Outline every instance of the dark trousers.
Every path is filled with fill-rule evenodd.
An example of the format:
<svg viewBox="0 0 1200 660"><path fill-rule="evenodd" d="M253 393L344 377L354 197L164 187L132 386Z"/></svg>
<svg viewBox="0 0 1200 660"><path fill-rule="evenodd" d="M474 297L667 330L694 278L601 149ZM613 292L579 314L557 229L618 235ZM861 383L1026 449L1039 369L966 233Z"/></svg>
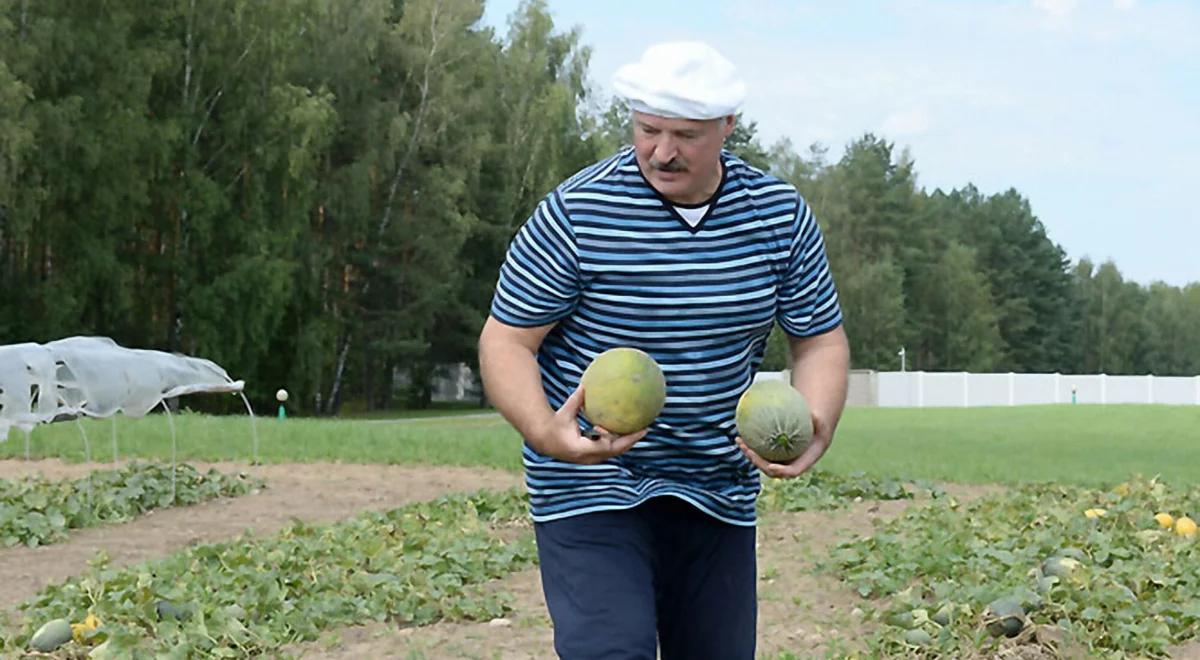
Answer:
<svg viewBox="0 0 1200 660"><path fill-rule="evenodd" d="M675 496L656 497L631 510L591 513L535 525L543 588L554 629L555 650L564 660L656 660L656 643L661 644L661 660L754 660L757 606L756 585L755 529L722 523Z"/></svg>

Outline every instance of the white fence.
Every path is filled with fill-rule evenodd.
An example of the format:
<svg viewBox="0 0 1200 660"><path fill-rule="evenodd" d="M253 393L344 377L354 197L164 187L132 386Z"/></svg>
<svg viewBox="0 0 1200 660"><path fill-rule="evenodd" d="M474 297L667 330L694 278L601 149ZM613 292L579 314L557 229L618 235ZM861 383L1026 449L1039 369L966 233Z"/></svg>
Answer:
<svg viewBox="0 0 1200 660"><path fill-rule="evenodd" d="M943 372L888 372L856 371L851 373L850 404L886 407L959 407L1027 405L1065 403L1092 404L1149 404L1200 405L1200 376L1186 377L1087 375ZM787 378L786 372L762 372L758 379Z"/></svg>
<svg viewBox="0 0 1200 660"><path fill-rule="evenodd" d="M1200 405L1200 377L1181 377L1044 374L919 372L877 372L876 405L883 407L947 407L1002 406L1065 403L1094 404L1153 404Z"/></svg>

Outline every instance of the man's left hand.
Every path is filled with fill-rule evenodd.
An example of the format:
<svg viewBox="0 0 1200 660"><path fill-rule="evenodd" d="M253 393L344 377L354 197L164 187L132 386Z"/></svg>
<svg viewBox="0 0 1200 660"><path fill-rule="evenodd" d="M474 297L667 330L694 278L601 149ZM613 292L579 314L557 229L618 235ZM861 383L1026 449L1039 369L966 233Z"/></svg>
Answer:
<svg viewBox="0 0 1200 660"><path fill-rule="evenodd" d="M774 478L793 478L799 476L810 469L823 455L830 446L832 438L832 431L825 422L813 416L813 436L808 446L800 456L788 463L778 463L767 461L747 446L740 436L736 438L737 445L750 461L765 474Z"/></svg>

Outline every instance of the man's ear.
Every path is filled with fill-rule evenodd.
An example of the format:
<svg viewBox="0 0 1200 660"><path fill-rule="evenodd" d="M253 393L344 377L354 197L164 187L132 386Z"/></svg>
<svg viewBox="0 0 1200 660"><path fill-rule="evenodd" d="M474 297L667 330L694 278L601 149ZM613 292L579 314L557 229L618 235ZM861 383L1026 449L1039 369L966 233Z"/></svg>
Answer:
<svg viewBox="0 0 1200 660"><path fill-rule="evenodd" d="M736 121L736 115L728 115L723 120L723 137L728 138L732 132Z"/></svg>

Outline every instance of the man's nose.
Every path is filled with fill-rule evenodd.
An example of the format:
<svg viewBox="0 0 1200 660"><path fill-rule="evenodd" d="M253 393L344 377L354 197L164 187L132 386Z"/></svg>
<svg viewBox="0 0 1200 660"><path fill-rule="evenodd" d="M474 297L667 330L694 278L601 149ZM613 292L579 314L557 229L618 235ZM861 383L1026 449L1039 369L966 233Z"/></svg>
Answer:
<svg viewBox="0 0 1200 660"><path fill-rule="evenodd" d="M678 152L677 147L673 139L665 133L661 134L656 142L653 156L656 161L661 164L665 164L670 162L677 156Z"/></svg>

